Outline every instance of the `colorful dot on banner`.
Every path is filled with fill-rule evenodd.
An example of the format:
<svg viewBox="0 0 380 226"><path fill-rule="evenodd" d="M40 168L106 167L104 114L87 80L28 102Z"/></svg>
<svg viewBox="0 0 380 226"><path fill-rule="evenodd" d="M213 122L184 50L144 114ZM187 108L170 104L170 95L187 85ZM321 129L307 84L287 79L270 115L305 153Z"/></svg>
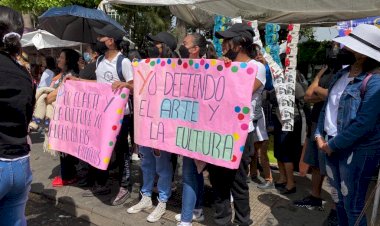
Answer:
<svg viewBox="0 0 380 226"><path fill-rule="evenodd" d="M239 120L243 120L244 118L244 114L240 114L242 113L238 114L238 118Z"/></svg>
<svg viewBox="0 0 380 226"><path fill-rule="evenodd" d="M244 146L241 146L240 149L241 152L244 152Z"/></svg>
<svg viewBox="0 0 380 226"><path fill-rule="evenodd" d="M233 133L233 137L235 141L239 140L240 138L239 134L237 133Z"/></svg>
<svg viewBox="0 0 380 226"><path fill-rule="evenodd" d="M238 71L238 67L237 66L233 66L231 69L232 72L236 73Z"/></svg>
<svg viewBox="0 0 380 226"><path fill-rule="evenodd" d="M247 63L245 62L244 62L240 64L240 67L244 69L245 68L247 67Z"/></svg>
<svg viewBox="0 0 380 226"><path fill-rule="evenodd" d="M198 69L200 65L198 64L200 63L195 63L194 68L197 69Z"/></svg>
<svg viewBox="0 0 380 226"><path fill-rule="evenodd" d="M238 113L241 111L241 108L238 106L235 107L235 112Z"/></svg>
<svg viewBox="0 0 380 226"><path fill-rule="evenodd" d="M173 62L171 65L174 70L176 68L176 64Z"/></svg>
<svg viewBox="0 0 380 226"><path fill-rule="evenodd" d="M125 99L126 98L126 94L124 93L122 93L121 96L122 99Z"/></svg>
<svg viewBox="0 0 380 226"><path fill-rule="evenodd" d="M110 158L107 157L103 159L103 163L108 164L110 162Z"/></svg>
<svg viewBox="0 0 380 226"><path fill-rule="evenodd" d="M171 62L171 59L167 59L167 64L171 64L172 60Z"/></svg>
<svg viewBox="0 0 380 226"><path fill-rule="evenodd" d="M246 124L242 124L241 127L242 130L247 130L248 129L248 125Z"/></svg>
<svg viewBox="0 0 380 226"><path fill-rule="evenodd" d="M254 71L253 68L248 68L247 71L248 74L253 74Z"/></svg>
<svg viewBox="0 0 380 226"><path fill-rule="evenodd" d="M132 65L135 67L137 67L139 63L137 62L139 61L135 61L131 63L133 64Z"/></svg>
<svg viewBox="0 0 380 226"><path fill-rule="evenodd" d="M229 68L231 66L231 62L226 62L225 65L226 68Z"/></svg>
<svg viewBox="0 0 380 226"><path fill-rule="evenodd" d="M214 59L213 58L210 62L211 66L215 66L217 63L218 62Z"/></svg>
<svg viewBox="0 0 380 226"><path fill-rule="evenodd" d="M113 146L114 144L113 140L112 142L111 140L109 143L109 146Z"/></svg>
<svg viewBox="0 0 380 226"><path fill-rule="evenodd" d="M193 61L191 58L189 61L189 65L192 66L194 62Z"/></svg>
<svg viewBox="0 0 380 226"><path fill-rule="evenodd" d="M112 130L117 130L117 126L115 124L113 127L112 125Z"/></svg>
<svg viewBox="0 0 380 226"><path fill-rule="evenodd" d="M116 113L117 111L117 114L122 114L123 112L123 110L121 109L117 109Z"/></svg>
<svg viewBox="0 0 380 226"><path fill-rule="evenodd" d="M145 63L149 63L150 61L150 59L148 57L145 61Z"/></svg>
<svg viewBox="0 0 380 226"><path fill-rule="evenodd" d="M205 60L203 59L200 60L200 65L204 66L203 65L205 64Z"/></svg>
<svg viewBox="0 0 380 226"><path fill-rule="evenodd" d="M236 162L237 158L234 154L231 161L233 162Z"/></svg>
<svg viewBox="0 0 380 226"><path fill-rule="evenodd" d="M155 65L155 61L151 61L150 64L150 66L154 66Z"/></svg>
<svg viewBox="0 0 380 226"><path fill-rule="evenodd" d="M210 65L207 63L205 65L205 69L208 69Z"/></svg>
<svg viewBox="0 0 380 226"><path fill-rule="evenodd" d="M180 59L178 59L178 65L181 65L182 64L182 60Z"/></svg>
<svg viewBox="0 0 380 226"><path fill-rule="evenodd" d="M244 107L243 109L243 113L246 114L248 114L250 112L250 108L248 107Z"/></svg>
<svg viewBox="0 0 380 226"><path fill-rule="evenodd" d="M160 64L161 60L162 59L157 59L157 64Z"/></svg>
<svg viewBox="0 0 380 226"><path fill-rule="evenodd" d="M183 63L183 68L186 69L188 68L188 63L186 62Z"/></svg>
<svg viewBox="0 0 380 226"><path fill-rule="evenodd" d="M166 62L165 64L165 61L162 61L161 64L161 66L165 66Z"/></svg>
<svg viewBox="0 0 380 226"><path fill-rule="evenodd" d="M222 65L218 65L217 68L218 71L222 71L223 70L223 66Z"/></svg>

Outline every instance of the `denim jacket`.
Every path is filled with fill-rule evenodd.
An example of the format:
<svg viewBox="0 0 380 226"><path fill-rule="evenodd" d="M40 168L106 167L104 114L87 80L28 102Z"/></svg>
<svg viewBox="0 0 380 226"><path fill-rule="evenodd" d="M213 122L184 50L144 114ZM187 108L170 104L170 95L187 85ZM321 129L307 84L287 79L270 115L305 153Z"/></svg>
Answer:
<svg viewBox="0 0 380 226"><path fill-rule="evenodd" d="M328 143L333 152L338 152L352 150L360 150L364 149L369 150L380 150L380 74L374 74L367 84L365 94L363 98L361 98L360 87L367 73L362 73L351 81L347 86L341 96L338 109L337 122L337 136L329 140ZM325 136L324 126L326 106L328 101L326 101L320 114L315 136ZM329 96L333 86L342 76L348 72L350 68L349 67L339 71L333 78L329 88Z"/></svg>

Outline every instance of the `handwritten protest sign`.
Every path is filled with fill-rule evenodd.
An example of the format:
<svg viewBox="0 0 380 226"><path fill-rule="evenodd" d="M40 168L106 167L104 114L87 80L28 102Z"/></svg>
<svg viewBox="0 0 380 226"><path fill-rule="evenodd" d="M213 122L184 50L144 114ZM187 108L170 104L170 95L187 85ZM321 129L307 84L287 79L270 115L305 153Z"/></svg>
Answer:
<svg viewBox="0 0 380 226"><path fill-rule="evenodd" d="M129 89L118 90L115 94L112 90L110 84L87 82L82 82L66 81L60 88L58 92L53 118L51 119L49 127L49 149L51 149L66 153L81 159L95 167L103 170L107 169L114 146L116 142L116 137L119 133L124 114L125 108L129 95Z"/></svg>
<svg viewBox="0 0 380 226"><path fill-rule="evenodd" d="M140 145L146 146L186 156L221 166L234 169L238 168L248 132L252 91L257 68L253 63L237 62L225 64L223 61L199 59L148 59L132 63L135 72L134 83L135 142Z"/></svg>

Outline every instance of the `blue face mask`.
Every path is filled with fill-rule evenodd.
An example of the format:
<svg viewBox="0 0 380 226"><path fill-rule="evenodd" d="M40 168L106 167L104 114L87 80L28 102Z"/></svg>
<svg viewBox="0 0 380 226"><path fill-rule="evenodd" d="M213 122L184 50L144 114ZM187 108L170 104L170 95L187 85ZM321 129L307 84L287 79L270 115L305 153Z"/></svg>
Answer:
<svg viewBox="0 0 380 226"><path fill-rule="evenodd" d="M92 60L90 54L88 52L84 52L83 55L83 59L86 60L84 61L88 63Z"/></svg>

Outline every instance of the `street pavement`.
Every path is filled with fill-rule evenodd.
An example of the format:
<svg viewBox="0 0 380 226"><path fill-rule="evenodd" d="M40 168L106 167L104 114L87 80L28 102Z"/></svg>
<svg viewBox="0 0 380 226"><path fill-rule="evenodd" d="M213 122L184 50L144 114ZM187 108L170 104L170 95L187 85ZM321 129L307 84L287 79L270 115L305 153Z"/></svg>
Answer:
<svg viewBox="0 0 380 226"><path fill-rule="evenodd" d="M155 223L147 223L146 218L151 210L135 214L128 214L125 210L139 201L139 189L141 185L141 174L139 168L139 162L133 162L132 167L132 178L134 182L131 198L123 205L119 206L110 206L110 199L115 196L118 190L118 184L115 173L111 173L111 177L109 183L112 187L112 191L110 195L95 197L82 197L82 193L86 190L75 185L58 188L53 188L51 182L54 177L59 175L59 157L43 152L42 146L43 138L41 134L33 134L32 138L33 142L31 157L31 165L34 179L31 188L32 198L28 201L28 206L32 206L36 204L36 197L48 201L52 209L57 208L65 212L65 214L45 215L40 216L39 209L35 209L31 208L27 209L28 221L31 225L95 225L116 226L123 225L156 226L154 225L169 226L176 225L174 217L181 209L181 158L175 181L176 189L173 194L167 205L167 211L161 220ZM324 211L309 210L302 208L298 208L291 204L293 201L304 197L310 193L310 177L303 178L296 176L297 189L297 193L287 196L280 195L275 189L266 191L262 191L256 188L257 184L250 182L250 197L251 217L254 221L254 225L263 226L277 225L286 226L300 226L304 225L311 226L321 226L327 217L331 206L331 199L328 193L325 184L322 196L327 202ZM205 176L205 205L204 209L206 220L201 223L195 223L192 225L214 225L212 221L213 214L212 203L212 192L206 173ZM51 218L58 218L60 222L51 221ZM157 203L156 198L153 197L155 205ZM58 217L61 215L71 217ZM47 209L41 209L43 213ZM65 220L70 223L64 224ZM86 223L82 223L87 221L93 224ZM273 175L277 176L276 171ZM32 217L37 214L37 217Z"/></svg>

